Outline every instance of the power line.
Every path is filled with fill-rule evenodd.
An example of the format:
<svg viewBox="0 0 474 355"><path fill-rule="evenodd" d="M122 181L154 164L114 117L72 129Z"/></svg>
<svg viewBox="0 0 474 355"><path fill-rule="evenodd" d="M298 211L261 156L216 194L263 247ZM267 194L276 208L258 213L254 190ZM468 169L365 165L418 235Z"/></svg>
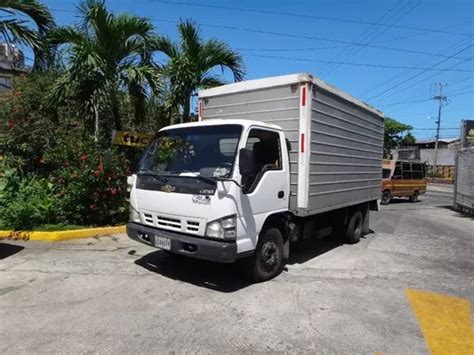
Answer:
<svg viewBox="0 0 474 355"><path fill-rule="evenodd" d="M446 69L430 67L422 67L400 66L395 66L379 64L365 63L339 62L341 61L327 61L314 59L304 58L298 58L277 56L261 55L251 54L247 54L246 56L262 58L273 59L296 61L317 63L328 64L336 64L352 66L361 67L370 67L388 69L400 69L419 70L424 72L428 71L447 72L445 71L462 72L474 72L474 70L464 69Z"/></svg>
<svg viewBox="0 0 474 355"><path fill-rule="evenodd" d="M449 96L451 97L460 96L474 93L474 89L473 91L463 92L464 93L459 93L452 95Z"/></svg>
<svg viewBox="0 0 474 355"><path fill-rule="evenodd" d="M369 25L373 25L385 27L394 28L427 32L440 33L463 36L473 37L474 35L470 33L455 32L438 29L434 29L411 26L398 25L375 22L365 21L352 19L310 15L277 11L273 10L261 10L246 8L240 8L206 4L200 4L177 1L159 0L153 0L154 2L185 6L208 8L224 10L254 13L284 16L304 18L315 20L321 20L337 22L350 23Z"/></svg>
<svg viewBox="0 0 474 355"><path fill-rule="evenodd" d="M330 46L311 48L312 47L298 48L287 48L289 47L277 48L235 48L235 50L242 51L277 52L308 51L323 50L330 49L347 48L353 45L349 44L347 45ZM387 43L399 40L411 38L428 35L425 33L419 33L411 35L399 37L388 39L376 41L371 41L370 45L371 44L376 44ZM474 22L474 21L467 21L460 24L444 27L442 27L447 29L460 26L465 24Z"/></svg>
<svg viewBox="0 0 474 355"><path fill-rule="evenodd" d="M365 29L362 33L358 35L354 42L369 40L375 28L376 29L381 27L379 26L370 25L369 27ZM343 59L348 58L347 54L355 48L353 46L349 46L334 55L338 58L343 57ZM396 9L398 5L402 2L402 0L398 0L393 6L380 17L377 19L377 23L381 21L395 9ZM331 66L329 65L323 65L320 71L320 76L324 76L328 71L327 69ZM395 15L399 13L396 11ZM357 49L361 49L358 46ZM405 6L401 7L404 8Z"/></svg>
<svg viewBox="0 0 474 355"><path fill-rule="evenodd" d="M432 130L437 130L437 128L414 128L411 130L416 131L422 131L427 130L425 131ZM461 129L459 127L457 128L441 128L440 126L440 130L457 130Z"/></svg>
<svg viewBox="0 0 474 355"><path fill-rule="evenodd" d="M354 42L360 42L364 41L372 44L375 39L379 38L389 30L389 27L385 27L379 30L381 26L371 26L362 33ZM422 0L418 1L415 5L410 8L411 0L410 0L397 11L387 19L388 23L392 24L398 22L405 16L416 9L422 2ZM359 46L351 46L348 48L344 49L340 55L343 56L342 61L347 61L353 57L361 52L363 48ZM323 70L324 74L322 73L320 75L328 75L334 71L338 66L338 65L327 67L326 71ZM387 15L394 10L401 1L400 0L387 12L376 22L380 23L383 18ZM408 10L403 13L402 12L408 6ZM335 56L339 59L339 54ZM401 13L401 14L397 19L397 17Z"/></svg>
<svg viewBox="0 0 474 355"><path fill-rule="evenodd" d="M372 92L385 88L394 83L400 82L398 81L403 79L406 72L409 76L412 74L405 70L400 73L398 73L389 78L384 78L382 83L372 87L366 91L365 96L372 99L373 95ZM458 42L451 45L442 51L438 51L439 54L449 54L453 51L457 50L466 45L469 44L469 40L463 39ZM428 57L415 64L418 65L431 65L435 64L436 58L432 57ZM408 82L414 78L408 78ZM399 83L400 86L404 83Z"/></svg>
<svg viewBox="0 0 474 355"><path fill-rule="evenodd" d="M418 77L427 71L424 70L419 73L416 74L389 88L370 98L368 100L372 100L385 94L399 87L407 82L412 80ZM474 45L474 44L470 44L453 54L452 56L455 56L473 47ZM440 61L430 68L434 68L441 64L442 64L448 60L450 59L448 58L447 58ZM455 65L444 69L452 70L452 68L463 63L464 62L462 62L455 64ZM392 93L384 98L385 99L389 97L394 95L396 93Z"/></svg>
<svg viewBox="0 0 474 355"><path fill-rule="evenodd" d="M386 107L409 104L413 104L425 102L430 101L433 99L431 98L427 98L423 99L407 101L404 101L387 104L382 104L377 106L383 107Z"/></svg>
<svg viewBox="0 0 474 355"><path fill-rule="evenodd" d="M431 56L446 57L445 55L422 51L390 47L364 43L357 43L349 41L333 39L323 37L311 36L281 32L268 31L227 25L218 25L202 23L199 23L199 26L204 27L223 29L237 31L260 34L292 38L296 38L319 41L365 47L384 50L406 53L427 55ZM153 21L178 24L180 21L165 19L154 18L150 17L149 19ZM465 60L473 60L469 58L455 57L450 57L450 59ZM72 10L51 9L55 11L60 11L73 12Z"/></svg>
<svg viewBox="0 0 474 355"><path fill-rule="evenodd" d="M472 88L474 85L469 85L458 89L453 92L451 92L447 93L451 96L453 96L453 94L458 94L459 92L460 91L461 91Z"/></svg>
<svg viewBox="0 0 474 355"><path fill-rule="evenodd" d="M334 46L316 47L311 48L305 47L307 48L235 48L235 50L240 51L249 51L268 52L282 52L303 51L310 51L325 50L330 49L345 48L351 46L349 45L336 45L338 46Z"/></svg>
<svg viewBox="0 0 474 355"><path fill-rule="evenodd" d="M407 39L417 37L428 35L431 33L420 33L414 34L398 37L393 38L381 41L377 41L376 43L384 43ZM453 25L447 26L440 28L443 30L445 30L462 26L469 23L469 24L474 22L474 21L467 21Z"/></svg>

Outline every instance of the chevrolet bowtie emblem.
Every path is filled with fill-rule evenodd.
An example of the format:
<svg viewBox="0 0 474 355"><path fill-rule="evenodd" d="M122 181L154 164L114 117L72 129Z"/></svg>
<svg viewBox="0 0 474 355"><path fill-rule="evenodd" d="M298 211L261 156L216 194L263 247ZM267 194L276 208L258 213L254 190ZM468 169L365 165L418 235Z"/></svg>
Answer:
<svg viewBox="0 0 474 355"><path fill-rule="evenodd" d="M161 187L161 191L167 192L168 193L173 192L177 189L175 188L177 187L169 185L165 185Z"/></svg>

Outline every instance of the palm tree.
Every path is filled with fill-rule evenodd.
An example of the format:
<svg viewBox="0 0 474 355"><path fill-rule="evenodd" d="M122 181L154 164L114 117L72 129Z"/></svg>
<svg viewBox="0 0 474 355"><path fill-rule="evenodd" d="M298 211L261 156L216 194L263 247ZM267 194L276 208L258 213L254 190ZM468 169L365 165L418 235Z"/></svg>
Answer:
<svg viewBox="0 0 474 355"><path fill-rule="evenodd" d="M163 52L169 57L169 61L166 65L165 70L166 74L169 79L171 88L171 96L170 100L171 106L177 106L181 108L183 120L188 121L190 117L190 109L192 96L197 89L218 86L225 83L214 71L215 67L220 67L223 73L225 68L230 70L233 75L234 81L240 81L244 79L244 67L242 58L239 53L234 51L224 42L213 39L205 41L201 38L198 27L189 20L179 22L178 29L181 43L177 44L167 37L159 37L156 43L156 49Z"/></svg>
<svg viewBox="0 0 474 355"><path fill-rule="evenodd" d="M8 15L0 20L0 37L9 44L18 43L31 47L34 51L35 55L35 67L39 67L48 56L48 51L44 39L47 32L54 27L54 21L50 11L46 6L35 0L0 0L0 13L5 13ZM27 15L37 28L37 32L28 25L29 21L18 17Z"/></svg>
<svg viewBox="0 0 474 355"><path fill-rule="evenodd" d="M82 20L78 25L58 28L51 31L50 38L51 44L59 47L65 45L64 53L67 65L67 69L57 82L50 97L54 103L62 102L67 96L71 96L81 103L81 112L84 118L95 120L95 137L97 142L99 127L99 113L105 109L109 109L112 115L115 129L121 129L121 123L119 107L121 96L125 93L130 95L135 106L136 119L140 119L140 115L143 111L144 100L149 92L159 90L161 79L161 70L152 62L153 42L156 36L153 31L155 26L148 20L126 13L115 15L108 11L103 0L83 0L78 7Z"/></svg>

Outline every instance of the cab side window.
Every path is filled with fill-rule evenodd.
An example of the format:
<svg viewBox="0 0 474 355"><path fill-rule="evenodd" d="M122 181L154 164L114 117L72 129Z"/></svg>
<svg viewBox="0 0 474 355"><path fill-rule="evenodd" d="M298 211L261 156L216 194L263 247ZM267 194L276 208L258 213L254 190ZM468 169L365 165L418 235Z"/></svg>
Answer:
<svg viewBox="0 0 474 355"><path fill-rule="evenodd" d="M411 180L412 178L412 176L411 163L404 163L402 164L403 178L405 180Z"/></svg>
<svg viewBox="0 0 474 355"><path fill-rule="evenodd" d="M246 144L246 148L253 151L254 161L254 165L253 174L247 177L244 183L244 187L247 193L253 191L258 184L259 181L266 171L273 170L282 170L281 151L279 133L260 129L252 129L249 134Z"/></svg>
<svg viewBox="0 0 474 355"><path fill-rule="evenodd" d="M412 178L416 180L420 180L424 178L424 174L423 169L424 165L420 163L413 163L412 166Z"/></svg>

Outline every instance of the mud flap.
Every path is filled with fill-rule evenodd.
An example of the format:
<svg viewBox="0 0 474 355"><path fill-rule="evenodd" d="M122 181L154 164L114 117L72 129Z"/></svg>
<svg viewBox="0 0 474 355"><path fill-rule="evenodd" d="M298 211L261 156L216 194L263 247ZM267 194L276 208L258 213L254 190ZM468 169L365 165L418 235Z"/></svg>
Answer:
<svg viewBox="0 0 474 355"><path fill-rule="evenodd" d="M289 260L290 245L290 241L288 237L287 239L283 245L283 258L285 261Z"/></svg>
<svg viewBox="0 0 474 355"><path fill-rule="evenodd" d="M370 233L370 210L369 205L365 205L361 210L363 214L363 220L362 231L362 235L365 235Z"/></svg>

